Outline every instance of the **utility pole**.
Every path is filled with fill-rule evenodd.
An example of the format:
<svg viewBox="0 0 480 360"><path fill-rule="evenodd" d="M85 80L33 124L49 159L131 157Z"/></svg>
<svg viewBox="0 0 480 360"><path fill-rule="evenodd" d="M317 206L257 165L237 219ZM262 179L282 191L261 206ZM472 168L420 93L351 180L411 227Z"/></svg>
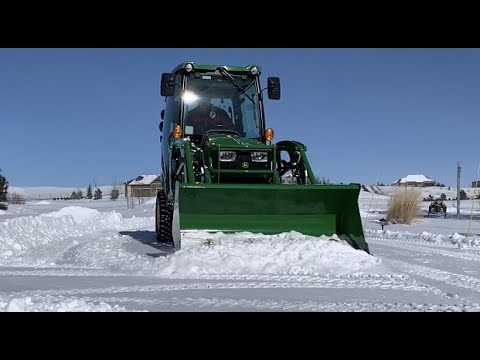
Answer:
<svg viewBox="0 0 480 360"><path fill-rule="evenodd" d="M125 194L125 196L127 205L127 209L129 209L129 205L128 192L128 187L127 180L125 180L124 184L125 190L124 188Z"/></svg>
<svg viewBox="0 0 480 360"><path fill-rule="evenodd" d="M460 219L460 175L461 171L460 162L458 162L457 165L457 219Z"/></svg>

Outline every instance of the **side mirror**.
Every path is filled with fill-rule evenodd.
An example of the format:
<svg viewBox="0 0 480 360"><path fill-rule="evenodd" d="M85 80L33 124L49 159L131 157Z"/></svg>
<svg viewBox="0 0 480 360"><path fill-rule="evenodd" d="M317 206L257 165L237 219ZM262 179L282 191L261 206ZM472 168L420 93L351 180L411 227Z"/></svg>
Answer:
<svg viewBox="0 0 480 360"><path fill-rule="evenodd" d="M161 83L161 96L172 96L175 94L174 79L175 75L171 73L164 73L162 74Z"/></svg>
<svg viewBox="0 0 480 360"><path fill-rule="evenodd" d="M279 100L281 95L280 88L280 79L277 77L268 77L267 81L268 85L268 98L274 100Z"/></svg>
<svg viewBox="0 0 480 360"><path fill-rule="evenodd" d="M162 120L159 125L159 129L161 133L163 130L163 126L164 122Z"/></svg>
<svg viewBox="0 0 480 360"><path fill-rule="evenodd" d="M162 110L160 115L162 120L164 120L165 114L165 109Z"/></svg>

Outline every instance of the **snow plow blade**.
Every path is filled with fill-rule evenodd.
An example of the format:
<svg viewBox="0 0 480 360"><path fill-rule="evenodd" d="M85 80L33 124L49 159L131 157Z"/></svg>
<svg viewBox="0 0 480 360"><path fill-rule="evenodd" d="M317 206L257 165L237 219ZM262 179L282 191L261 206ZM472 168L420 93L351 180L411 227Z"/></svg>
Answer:
<svg viewBox="0 0 480 360"><path fill-rule="evenodd" d="M203 230L211 232L219 231L228 233L245 231L254 233L273 234L294 231L313 236L330 236L335 234L355 248L369 252L368 245L365 240L358 206L359 184L339 185L232 184L180 184L178 200L180 231L187 230Z"/></svg>

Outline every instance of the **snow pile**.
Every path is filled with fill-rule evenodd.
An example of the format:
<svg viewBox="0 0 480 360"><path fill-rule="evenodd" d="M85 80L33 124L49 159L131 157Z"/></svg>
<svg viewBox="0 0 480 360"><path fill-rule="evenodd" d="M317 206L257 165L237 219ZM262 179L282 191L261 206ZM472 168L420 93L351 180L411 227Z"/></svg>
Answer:
<svg viewBox="0 0 480 360"><path fill-rule="evenodd" d="M451 241L453 244L457 244L460 248L467 247L476 247L480 246L480 236L473 235L467 236L456 233L454 233L451 237Z"/></svg>
<svg viewBox="0 0 480 360"><path fill-rule="evenodd" d="M80 223L85 222L94 218L101 213L97 210L83 207L73 206L62 208L62 209L58 211L45 214L43 216L59 218L66 216L71 216L75 222Z"/></svg>
<svg viewBox="0 0 480 360"><path fill-rule="evenodd" d="M123 219L122 215L114 211L102 213L96 210L82 207L69 206L58 211L36 216L27 216L10 219L0 223L0 264L10 259L14 264L22 264L37 265L44 264L48 257L62 257L61 251L67 251L70 247L78 245L76 238L82 238L86 241L95 234L110 230L124 230L134 228L148 224L153 224L153 220L149 218L133 219ZM51 247L50 254L42 253L43 258L32 256L30 260L23 258L24 255L33 250ZM96 241L94 236L90 241ZM101 242L98 246L105 246Z"/></svg>
<svg viewBox="0 0 480 360"><path fill-rule="evenodd" d="M8 212L4 210L0 210L0 215L5 214Z"/></svg>
<svg viewBox="0 0 480 360"><path fill-rule="evenodd" d="M452 235L447 235L435 234L425 231L421 233L413 233L405 231L401 232L398 232L386 230L378 230L366 229L365 233L368 243L368 237L380 237L395 240L400 240L405 242L409 242L413 241L418 242L427 242L439 244L445 242L459 245L460 247L467 246L480 246L480 236L476 235L470 236L466 236L456 233Z"/></svg>
<svg viewBox="0 0 480 360"><path fill-rule="evenodd" d="M32 205L50 205L51 203L47 201L41 201L37 202L33 202Z"/></svg>
<svg viewBox="0 0 480 360"><path fill-rule="evenodd" d="M131 273L164 276L182 276L192 274L275 274L312 275L330 273L349 273L365 270L381 263L378 259L364 252L354 249L344 241L332 241L326 237L313 237L294 232L272 235L253 234L248 232L233 234L198 232L186 232L182 240L182 250L175 253L166 252L154 254L161 244L155 243L154 224L154 217L123 218L121 214L115 211L103 212L86 207L68 206L57 211L35 216L19 217L0 222L0 264L37 266L41 265L82 266L92 268L99 268ZM134 232L123 234L127 229L152 229L141 232L139 236Z"/></svg>
<svg viewBox="0 0 480 360"><path fill-rule="evenodd" d="M367 237L367 243L368 241L368 237L380 237L387 238L393 240L416 241L420 241L436 243L446 242L450 242L449 236L443 235L434 234L425 231L421 233L413 233L406 231L399 232L386 230L378 230L366 229L365 234Z"/></svg>
<svg viewBox="0 0 480 360"><path fill-rule="evenodd" d="M378 259L362 251L355 250L344 241L332 241L325 237L313 237L294 232L272 235L253 234L248 232L233 234L194 232L186 232L182 241L182 250L172 254L164 253L159 256L151 256L155 249L151 247L139 252L142 242L155 243L155 235L153 231L154 217L123 218L121 214L115 211L103 212L86 207L68 206L57 211L35 216L27 216L10 219L0 223L0 264L37 266L42 265L83 266L93 268L100 268L132 273L165 276L182 276L192 274L300 274L349 273L365 270L380 263ZM120 235L123 230L149 228L140 240L134 236Z"/></svg>
<svg viewBox="0 0 480 360"><path fill-rule="evenodd" d="M32 297L29 296L25 297L15 297L6 301L0 300L0 311L7 312L113 312L126 311L126 309L117 305L112 306L104 302L97 304L79 299L67 299L63 300L51 299L38 299L32 300Z"/></svg>
<svg viewBox="0 0 480 360"><path fill-rule="evenodd" d="M219 233L213 234L198 232L186 234L183 240L183 249L174 254L163 258L158 258L157 275L163 275L233 274L273 274L316 275L330 273L349 273L366 270L380 264L380 260L362 251L354 249L344 241L338 242L329 240L326 236L316 237L304 235L293 231L276 235L265 235L248 233L228 234Z"/></svg>
<svg viewBox="0 0 480 360"><path fill-rule="evenodd" d="M0 224L0 259L14 255L18 255L28 249L43 246L57 239L75 235L75 223L72 217L52 218L37 216L29 216L27 217L21 217L7 220Z"/></svg>

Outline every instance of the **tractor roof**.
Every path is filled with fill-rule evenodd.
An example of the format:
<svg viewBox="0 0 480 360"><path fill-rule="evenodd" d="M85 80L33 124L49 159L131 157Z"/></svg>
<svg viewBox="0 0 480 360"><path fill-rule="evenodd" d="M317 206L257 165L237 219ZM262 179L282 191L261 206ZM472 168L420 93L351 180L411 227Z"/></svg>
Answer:
<svg viewBox="0 0 480 360"><path fill-rule="evenodd" d="M260 75L261 71L261 67L257 65L252 64L245 66L220 65L215 65L211 64L205 65L196 64L195 62L191 61L187 61L180 64L174 68L173 73L175 73L184 68L185 68L186 64L191 63L195 70L206 71L215 71L219 67L224 67L227 71L240 73L244 72L248 73L252 67L257 66Z"/></svg>

